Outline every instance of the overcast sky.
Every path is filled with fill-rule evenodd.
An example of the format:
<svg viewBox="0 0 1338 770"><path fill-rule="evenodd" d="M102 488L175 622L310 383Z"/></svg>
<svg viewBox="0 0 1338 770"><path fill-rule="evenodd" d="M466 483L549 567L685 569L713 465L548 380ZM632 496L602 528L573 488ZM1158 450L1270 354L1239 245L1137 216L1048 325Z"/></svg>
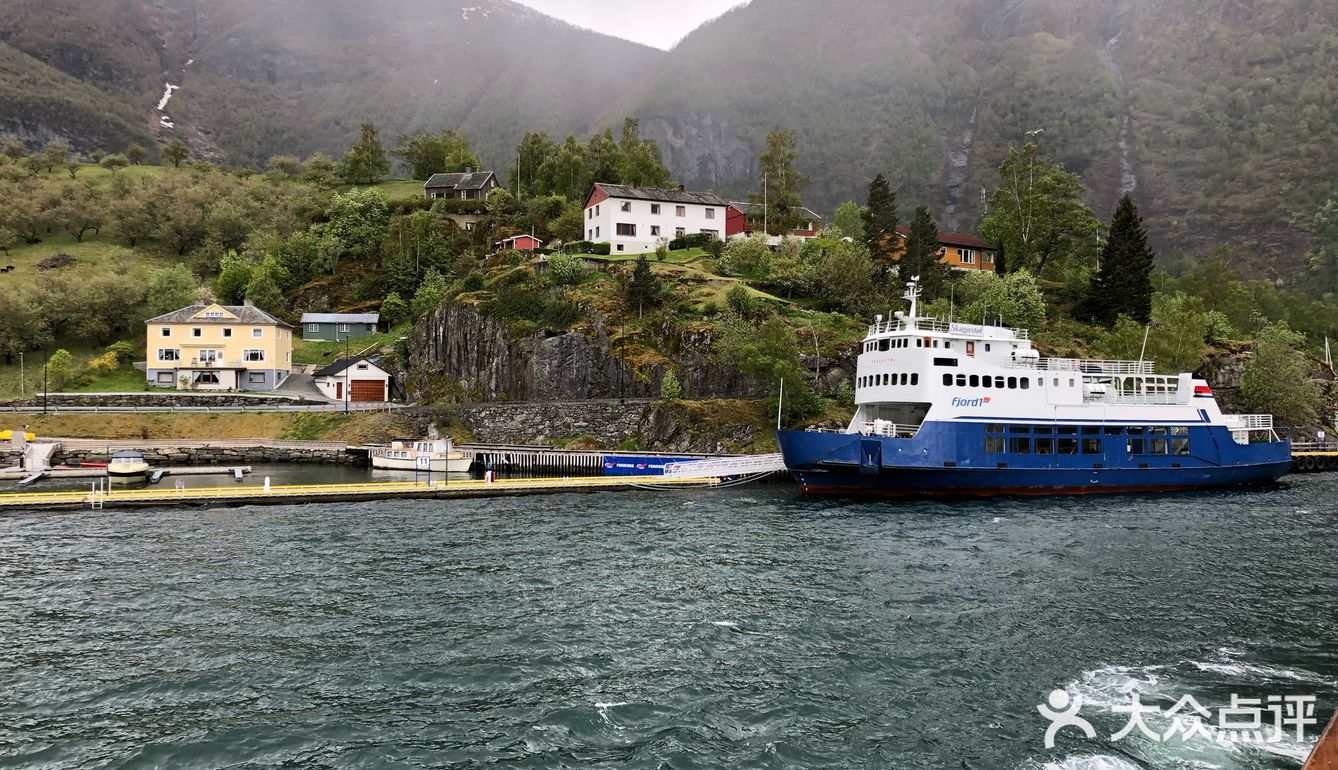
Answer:
<svg viewBox="0 0 1338 770"><path fill-rule="evenodd" d="M745 4L748 0L517 0L523 4L582 27L667 50L679 40L707 20L717 17L732 7Z"/></svg>

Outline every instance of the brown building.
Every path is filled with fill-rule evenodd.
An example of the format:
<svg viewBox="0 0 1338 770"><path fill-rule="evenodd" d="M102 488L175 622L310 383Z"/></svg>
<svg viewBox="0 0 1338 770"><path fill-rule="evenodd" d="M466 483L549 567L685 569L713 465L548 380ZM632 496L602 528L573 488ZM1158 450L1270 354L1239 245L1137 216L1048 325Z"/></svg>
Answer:
<svg viewBox="0 0 1338 770"><path fill-rule="evenodd" d="M425 197L429 199L485 200L491 190L500 186L494 173L490 171L475 171L470 167L463 172L433 174L424 184Z"/></svg>
<svg viewBox="0 0 1338 770"><path fill-rule="evenodd" d="M998 247L979 238L968 234L941 231L937 234L939 245L939 253L940 261L955 269L968 270L994 271ZM904 252L905 242L910 232L909 227L897 227L897 240L892 252L893 259L898 261Z"/></svg>

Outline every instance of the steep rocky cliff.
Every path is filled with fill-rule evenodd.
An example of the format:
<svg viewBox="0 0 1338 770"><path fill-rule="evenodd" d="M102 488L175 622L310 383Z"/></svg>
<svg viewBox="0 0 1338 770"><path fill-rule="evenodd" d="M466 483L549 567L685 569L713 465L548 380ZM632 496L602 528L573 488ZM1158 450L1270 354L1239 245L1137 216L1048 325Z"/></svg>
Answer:
<svg viewBox="0 0 1338 770"><path fill-rule="evenodd" d="M749 398L769 395L769 390L729 367L716 365L710 357L713 340L708 331L667 329L652 349L629 339L624 345L611 339L602 317L581 331L543 331L516 339L509 338L506 323L467 304L451 302L444 303L418 323L411 338L407 389L411 398L422 401L545 401L574 399L658 396L661 377L672 369L681 381L683 398Z"/></svg>

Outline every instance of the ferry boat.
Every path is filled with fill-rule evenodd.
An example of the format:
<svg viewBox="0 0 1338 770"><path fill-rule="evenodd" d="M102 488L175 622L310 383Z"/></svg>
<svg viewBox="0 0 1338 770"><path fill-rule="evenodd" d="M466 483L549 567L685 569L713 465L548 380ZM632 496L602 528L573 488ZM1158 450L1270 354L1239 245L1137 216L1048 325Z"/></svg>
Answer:
<svg viewBox="0 0 1338 770"><path fill-rule="evenodd" d="M1066 494L1174 490L1274 482L1290 469L1291 443L1277 438L1270 415L1223 415L1208 384L1190 374L1156 375L1153 362L1047 358L1032 347L1027 331L999 326L962 324L917 317L918 280L911 280L903 297L910 302L909 312L877 317L863 340L856 371L856 412L845 430L777 430L783 459L805 493L886 496L944 496L1014 494Z"/></svg>
<svg viewBox="0 0 1338 770"><path fill-rule="evenodd" d="M472 465L472 457L454 448L451 440L427 440L405 441L395 440L387 447L374 447L369 451L372 468L382 470L421 471L459 473L467 473Z"/></svg>
<svg viewBox="0 0 1338 770"><path fill-rule="evenodd" d="M141 452L134 450L121 450L115 452L106 466L106 473L110 480L133 481L144 479L150 467Z"/></svg>

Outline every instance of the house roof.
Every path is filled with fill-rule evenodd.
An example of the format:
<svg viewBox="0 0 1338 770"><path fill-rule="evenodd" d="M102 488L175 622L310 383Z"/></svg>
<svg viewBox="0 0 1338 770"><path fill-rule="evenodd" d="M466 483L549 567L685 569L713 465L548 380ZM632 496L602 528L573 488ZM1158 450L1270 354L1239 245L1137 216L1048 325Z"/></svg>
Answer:
<svg viewBox="0 0 1338 770"><path fill-rule="evenodd" d="M973 235L946 231L939 231L937 235L938 241L943 244L981 249L997 250L998 246ZM910 227L897 227L896 232L904 238L910 234Z"/></svg>
<svg viewBox="0 0 1338 770"><path fill-rule="evenodd" d="M438 173L432 175L424 184L424 188L452 188L456 190L480 190L495 173L491 171L468 172Z"/></svg>
<svg viewBox="0 0 1338 770"><path fill-rule="evenodd" d="M676 188L646 188L597 182L596 187L603 190L610 198L619 198L657 202L687 203L727 207L729 203L713 192L696 192L686 191Z"/></svg>
<svg viewBox="0 0 1338 770"><path fill-rule="evenodd" d="M380 316L376 313L304 313L301 317L301 324L316 323L369 323L374 324L379 322Z"/></svg>
<svg viewBox="0 0 1338 770"><path fill-rule="evenodd" d="M201 316L197 317L201 312L215 305L209 304L197 304L169 312L146 320L146 324L161 323L226 324L246 324L275 325L287 328L293 328L274 316L252 305L233 306L217 305L231 317L211 318Z"/></svg>
<svg viewBox="0 0 1338 770"><path fill-rule="evenodd" d="M313 373L312 377L319 377L332 376L340 374L359 363L365 362L376 368L383 373L386 373L367 357L353 357L336 359L335 361L321 369Z"/></svg>
<svg viewBox="0 0 1338 770"><path fill-rule="evenodd" d="M737 201L732 201L728 204L737 209L747 217L755 216L761 218L763 211L763 205L757 203ZM801 207L797 210L804 214L809 218L821 221L822 217L807 207Z"/></svg>

